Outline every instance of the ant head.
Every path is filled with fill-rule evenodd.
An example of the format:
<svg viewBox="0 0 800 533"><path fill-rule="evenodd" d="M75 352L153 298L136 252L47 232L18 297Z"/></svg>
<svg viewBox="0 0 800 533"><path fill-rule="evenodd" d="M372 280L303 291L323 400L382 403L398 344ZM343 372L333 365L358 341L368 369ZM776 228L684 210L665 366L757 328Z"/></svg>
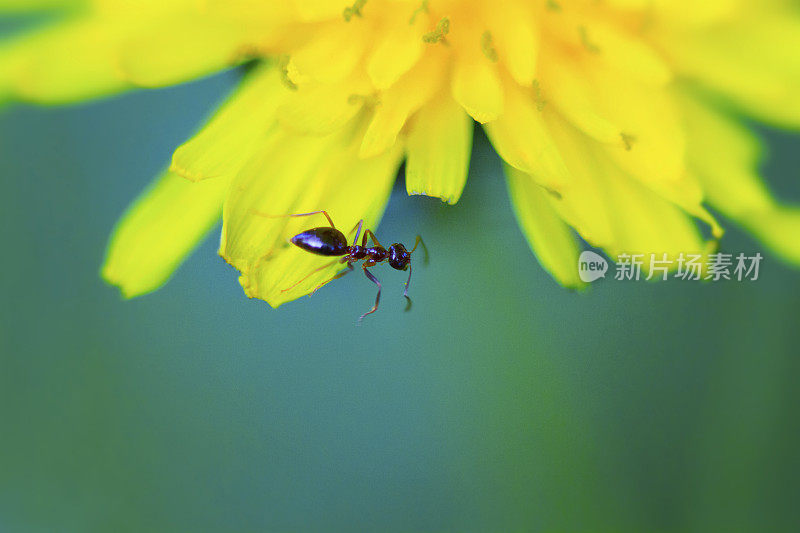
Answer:
<svg viewBox="0 0 800 533"><path fill-rule="evenodd" d="M411 256L402 243L393 243L388 250L389 254L388 261L391 267L398 270L406 270L411 260Z"/></svg>

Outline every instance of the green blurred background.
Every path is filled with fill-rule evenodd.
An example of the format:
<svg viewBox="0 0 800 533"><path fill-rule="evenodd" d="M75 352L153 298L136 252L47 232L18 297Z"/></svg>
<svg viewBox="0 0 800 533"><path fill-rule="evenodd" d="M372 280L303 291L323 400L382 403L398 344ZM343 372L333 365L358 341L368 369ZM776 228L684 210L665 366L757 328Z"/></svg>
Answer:
<svg viewBox="0 0 800 533"><path fill-rule="evenodd" d="M354 320L372 304L374 286L360 275L348 276L314 295L276 309L244 297L235 272L216 255L216 235L199 248L162 291L128 302L97 277L107 238L118 216L239 77L235 71L193 84L69 108L11 107L0 118L0 215L2 310L0 336L0 531L653 531L792 530L800 526L800 422L798 406L800 275L767 253L758 282L702 284L599 281L584 295L559 288L537 264L513 218L497 157L482 135L477 135L470 179L462 200L451 208L434 199L406 196L400 180L377 235L385 240L409 241L423 233L433 258L429 267L415 270L413 312L403 314L403 274L383 268L376 272L386 288L381 310L358 328ZM767 131L773 153L764 170L785 199L799 199L800 137ZM726 251L761 251L760 245L733 229L723 240Z"/></svg>

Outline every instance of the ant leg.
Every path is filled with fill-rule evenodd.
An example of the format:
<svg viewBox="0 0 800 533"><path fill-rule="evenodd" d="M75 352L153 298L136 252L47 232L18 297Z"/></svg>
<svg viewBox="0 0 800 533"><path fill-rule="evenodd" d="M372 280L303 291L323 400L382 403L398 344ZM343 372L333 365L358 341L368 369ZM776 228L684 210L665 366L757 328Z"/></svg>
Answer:
<svg viewBox="0 0 800 533"><path fill-rule="evenodd" d="M348 270L341 271L329 279L322 283L312 290L309 294L311 296L318 290L324 286L332 281L340 278L349 273L353 271L354 269L351 263L347 263Z"/></svg>
<svg viewBox="0 0 800 533"><path fill-rule="evenodd" d="M370 236L372 240L376 246L381 247L383 247L382 246L376 238L374 233L370 230L369 229L365 230L364 235L362 241L362 246L366 246L366 243L368 239Z"/></svg>
<svg viewBox="0 0 800 533"><path fill-rule="evenodd" d="M275 218L296 217L300 217L309 216L317 214L323 214L327 219L331 227L336 228L330 216L327 212L323 210L315 211L307 213L291 214L281 215L272 215L261 212L260 211L252 210L252 214L266 218Z"/></svg>
<svg viewBox="0 0 800 533"><path fill-rule="evenodd" d="M409 275L407 280L405 284L405 289L402 295L407 299L407 304L405 310L406 312L410 310L412 306L412 302L409 296L408 297L408 292L410 287L412 271L412 266L409 262Z"/></svg>
<svg viewBox="0 0 800 533"><path fill-rule="evenodd" d="M378 290L375 303L373 307L367 312L360 316L357 323L360 325L364 318L368 315L374 313L377 309L379 304L382 286L378 279L367 270L368 266L372 266L376 263L365 263L361 266L366 276L374 283L378 286Z"/></svg>
<svg viewBox="0 0 800 533"><path fill-rule="evenodd" d="M281 292L286 292L294 288L301 283L317 272L318 272L336 264L340 260L333 260L335 261L326 264L312 271L291 286L285 289L282 289Z"/></svg>
<svg viewBox="0 0 800 533"><path fill-rule="evenodd" d="M422 239L420 235L417 235L414 247L412 249L409 253L413 253L416 249L419 244L421 244L424 252L424 259L423 261L426 266L429 262L429 255L427 247Z"/></svg>
<svg viewBox="0 0 800 533"><path fill-rule="evenodd" d="M357 230L353 241L353 246L357 245L359 237L363 227L364 221L362 218L354 227L350 232L351 233L355 230Z"/></svg>

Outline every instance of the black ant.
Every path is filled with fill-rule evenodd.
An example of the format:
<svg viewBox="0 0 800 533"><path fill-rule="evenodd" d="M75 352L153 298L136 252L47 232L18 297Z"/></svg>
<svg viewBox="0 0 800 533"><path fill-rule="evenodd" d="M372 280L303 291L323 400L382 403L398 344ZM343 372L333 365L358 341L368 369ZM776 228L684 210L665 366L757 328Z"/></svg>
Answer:
<svg viewBox="0 0 800 533"><path fill-rule="evenodd" d="M261 213L255 214L269 218L290 217L300 217L323 214L327 219L331 226L316 227L300 233L290 239L291 243L308 252L323 256L342 256L341 258L317 268L290 287L280 291L285 292L292 289L312 275L337 263L347 263L348 269L336 274L316 287L310 294L314 293L328 283L354 270L353 264L363 259L362 268L367 278L379 287L374 306L358 318L359 323L368 315L373 313L378 309L382 285L367 269L385 261L394 269L403 271L408 270L409 274L403 294L407 301L406 312L411 308L411 300L408 295L412 274L411 255L420 243L425 253L424 263L428 264L428 250L421 237L417 235L414 247L409 252L402 243L395 243L389 246L388 250L381 245L371 230L366 229L363 234L361 244L357 244L365 221L360 219L351 232L356 231L352 246L348 246L347 238L334 224L332 218L325 210L306 213L283 215L268 215ZM366 247L368 238L372 239L374 246Z"/></svg>

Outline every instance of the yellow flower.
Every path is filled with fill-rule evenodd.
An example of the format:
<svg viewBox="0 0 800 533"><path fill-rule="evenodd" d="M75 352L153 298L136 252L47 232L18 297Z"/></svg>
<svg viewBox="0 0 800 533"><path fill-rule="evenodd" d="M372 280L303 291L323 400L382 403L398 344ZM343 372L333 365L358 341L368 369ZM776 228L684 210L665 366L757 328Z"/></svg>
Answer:
<svg viewBox="0 0 800 533"><path fill-rule="evenodd" d="M519 221L542 265L564 286L580 286L576 266L580 237L610 253L704 251L722 232L707 207L744 226L782 258L800 264L800 210L776 202L758 176L760 144L735 116L742 113L782 127L800 127L800 12L790 0L508 0L501 2L470 0L88 0L84 2L0 0L3 8L58 7L67 14L59 22L6 43L0 50L0 89L4 98L46 103L64 103L113 94L134 87L155 87L178 83L250 61L252 65L240 87L197 134L176 150L170 167L123 217L110 243L102 275L131 297L161 286L185 256L222 215L221 255L240 271L245 293L276 306L305 294L333 271L322 271L288 292L281 291L322 263L320 258L287 245L286 238L310 226L310 220L259 217L326 209L345 231L361 218L374 228L382 213L400 162L406 161L406 190L456 203L464 188L472 142L473 120L480 122L506 166L510 193Z"/></svg>

